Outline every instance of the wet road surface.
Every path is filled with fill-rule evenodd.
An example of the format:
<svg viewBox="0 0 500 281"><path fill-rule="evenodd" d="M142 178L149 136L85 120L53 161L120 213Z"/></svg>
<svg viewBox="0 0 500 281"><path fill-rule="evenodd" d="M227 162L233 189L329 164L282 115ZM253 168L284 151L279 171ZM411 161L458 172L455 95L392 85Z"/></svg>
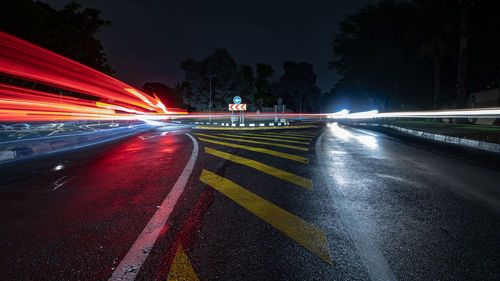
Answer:
<svg viewBox="0 0 500 281"><path fill-rule="evenodd" d="M468 150L441 148L430 144L403 140L378 132L333 125L325 128L282 131L212 131L190 130L164 132L157 130L116 142L75 151L44 156L0 166L1 177L0 280L10 280L494 280L500 278L500 157Z"/></svg>

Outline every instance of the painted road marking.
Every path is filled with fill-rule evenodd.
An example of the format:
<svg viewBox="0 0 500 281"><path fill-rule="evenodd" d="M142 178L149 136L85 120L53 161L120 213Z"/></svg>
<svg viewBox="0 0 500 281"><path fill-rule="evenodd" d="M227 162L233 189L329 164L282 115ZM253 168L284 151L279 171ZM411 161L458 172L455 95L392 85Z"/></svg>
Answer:
<svg viewBox="0 0 500 281"><path fill-rule="evenodd" d="M285 135L304 137L307 137L314 138L314 137L316 134L303 133L297 132L284 132L280 134Z"/></svg>
<svg viewBox="0 0 500 281"><path fill-rule="evenodd" d="M194 270L187 256L184 251L182 246L179 244L167 278L167 281L200 281Z"/></svg>
<svg viewBox="0 0 500 281"><path fill-rule="evenodd" d="M307 179L291 173L275 168L260 162L245 158L234 155L217 150L205 147L205 152L212 155L240 164L250 167L270 175L274 176L278 178L292 183L305 188L309 190L313 189L311 180Z"/></svg>
<svg viewBox="0 0 500 281"><path fill-rule="evenodd" d="M314 128L314 126L310 125L300 125L295 126L286 126L282 127L278 126L266 127L246 127L242 128L228 127L216 127L198 126L194 128L196 129L209 130L263 130L276 129L274 130L295 129Z"/></svg>
<svg viewBox="0 0 500 281"><path fill-rule="evenodd" d="M318 133L314 131L310 131L300 130L298 131L286 131L283 133L287 133L302 134L312 134L314 135Z"/></svg>
<svg viewBox="0 0 500 281"><path fill-rule="evenodd" d="M197 133L194 134L196 135L208 137L226 140L238 141L239 142L246 142L250 143L267 145L274 146L282 147L292 149L303 151L308 151L308 148L282 144L273 143L257 141L248 140L233 138L220 137L212 135L203 134Z"/></svg>
<svg viewBox="0 0 500 281"><path fill-rule="evenodd" d="M297 130L295 131L285 131L282 133L289 134L307 134L312 135L310 134L315 134L318 132L309 131L301 130Z"/></svg>
<svg viewBox="0 0 500 281"><path fill-rule="evenodd" d="M243 145L224 142L197 137L199 140L215 144L237 148L258 152L271 155L278 157L287 159L299 162L308 164L309 163L308 158L303 157L281 152L263 148L254 147Z"/></svg>
<svg viewBox="0 0 500 281"><path fill-rule="evenodd" d="M57 190L60 187L64 185L70 181L71 179L71 178L63 182L60 182L69 176L64 176L60 178L54 183L54 186L52 190L53 191Z"/></svg>
<svg viewBox="0 0 500 281"><path fill-rule="evenodd" d="M305 141L310 141L314 138L304 137L297 137L284 135L268 133L257 134L245 133L240 133L240 135L257 136L267 137L283 139L289 139Z"/></svg>
<svg viewBox="0 0 500 281"><path fill-rule="evenodd" d="M246 135L261 136L265 136L281 138L289 139L304 140L309 140L307 141L314 139L311 137L297 137L285 135L269 133L256 134L246 133L239 133L242 135Z"/></svg>
<svg viewBox="0 0 500 281"><path fill-rule="evenodd" d="M280 231L322 259L326 262L331 264L331 257L325 233L321 230L281 208L251 192L231 181L204 169L203 170L199 180L217 190L243 207L255 215Z"/></svg>
<svg viewBox="0 0 500 281"><path fill-rule="evenodd" d="M142 138L140 139L145 140L153 138L158 136L159 135L154 135L152 136L139 136L139 138Z"/></svg>
<svg viewBox="0 0 500 281"><path fill-rule="evenodd" d="M164 200L133 245L114 271L109 280L111 281L120 280L134 280L144 262L148 256L156 241L161 230L165 224L173 210L179 198L183 192L186 184L193 170L198 154L199 147L196 139L189 134L185 133L193 142L193 150L189 160L184 169L169 193Z"/></svg>
<svg viewBox="0 0 500 281"><path fill-rule="evenodd" d="M301 144L308 145L310 144L310 142L306 142L293 140L289 140L273 138L259 137L255 137L245 136L230 134L218 134L218 135L234 137L240 138L255 139L259 139L275 141L285 142Z"/></svg>
<svg viewBox="0 0 500 281"><path fill-rule="evenodd" d="M345 226L369 275L371 280L386 280L388 281L397 280L389 264L377 245L376 241L371 237L369 229L368 230L359 223L359 220L353 212L349 209L344 195L338 187L338 184L332 185L327 185L327 192L333 204L336 206L338 214L342 222ZM328 167L328 153L325 153L322 147L322 143L325 132L319 136L315 146L316 155L320 167ZM337 182L334 178L333 173L324 168L319 170L326 183Z"/></svg>

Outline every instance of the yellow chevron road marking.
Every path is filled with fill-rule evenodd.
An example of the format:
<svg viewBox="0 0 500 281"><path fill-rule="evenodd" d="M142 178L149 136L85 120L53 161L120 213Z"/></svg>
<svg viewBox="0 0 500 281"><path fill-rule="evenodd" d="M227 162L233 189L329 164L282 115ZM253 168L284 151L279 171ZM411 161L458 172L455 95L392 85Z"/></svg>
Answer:
<svg viewBox="0 0 500 281"><path fill-rule="evenodd" d="M204 138L198 137L197 138L202 141L220 145L243 149L247 150L266 154L274 156L299 162L308 164L309 163L308 158L295 155L281 152L268 149L243 145L212 140Z"/></svg>
<svg viewBox="0 0 500 281"><path fill-rule="evenodd" d="M265 133L258 134L246 133L238 133L241 135L258 136L266 136L279 138L286 139L306 140L310 140L313 138L307 137L300 137L288 136L284 136L279 134Z"/></svg>
<svg viewBox="0 0 500 281"><path fill-rule="evenodd" d="M282 147L297 150L304 151L308 151L308 148L304 147L295 146L282 144L265 142L248 140L234 138L218 137L213 135L209 135L205 134L195 133L195 135L203 136L213 138L226 140L230 140L234 141L251 143L258 144Z"/></svg>
<svg viewBox="0 0 500 281"><path fill-rule="evenodd" d="M212 155L231 161L253 168L265 173L305 188L309 190L313 189L311 180L302 177L279 169L272 167L260 162L245 158L234 155L213 149L205 147L205 152Z"/></svg>
<svg viewBox="0 0 500 281"><path fill-rule="evenodd" d="M219 135L233 137L241 138L254 139L258 139L267 140L284 142L301 144L308 145L310 144L310 142L306 142L293 140L288 140L275 138L257 137L245 136L230 134L217 134Z"/></svg>
<svg viewBox="0 0 500 281"><path fill-rule="evenodd" d="M331 264L331 257L325 233L321 230L296 216L251 192L229 180L204 169L203 170L199 180L217 190L250 212L286 235L322 259L326 262Z"/></svg>
<svg viewBox="0 0 500 281"><path fill-rule="evenodd" d="M167 281L200 281L194 270L190 262L181 245L179 244L167 278Z"/></svg>
<svg viewBox="0 0 500 281"><path fill-rule="evenodd" d="M275 132L264 132L264 134L276 134L288 136L304 137L315 138L313 137L317 134L302 133L294 132L279 132L281 133Z"/></svg>

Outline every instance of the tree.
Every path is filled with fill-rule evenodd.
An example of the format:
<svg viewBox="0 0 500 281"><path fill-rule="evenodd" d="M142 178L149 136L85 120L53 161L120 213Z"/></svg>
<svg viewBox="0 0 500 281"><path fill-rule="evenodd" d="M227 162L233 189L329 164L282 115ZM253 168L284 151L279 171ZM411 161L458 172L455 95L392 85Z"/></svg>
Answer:
<svg viewBox="0 0 500 281"><path fill-rule="evenodd" d="M415 31L420 36L421 44L418 50L418 57L422 59L428 58L432 61L434 80L433 108L437 109L441 108L443 97L443 71L445 60L450 57L455 49L452 43L456 41L456 17L457 9L456 0L446 0L442 1L426 0L414 0L417 13L418 19Z"/></svg>
<svg viewBox="0 0 500 281"><path fill-rule="evenodd" d="M250 65L240 64L236 84L235 95L239 95L242 99L242 103L247 103L247 110L255 110L255 80L253 70Z"/></svg>
<svg viewBox="0 0 500 281"><path fill-rule="evenodd" d="M184 81L184 82L176 84L175 89L176 93L180 96L185 107L190 111L191 111L196 108L191 105L197 104L196 103L196 98L189 83L189 82Z"/></svg>
<svg viewBox="0 0 500 281"><path fill-rule="evenodd" d="M333 36L332 47L335 57L330 66L343 76L333 90L334 96L344 104L350 103L360 107L368 108L374 105L381 110L394 110L414 108L440 108L444 103L458 108L467 106L468 93L500 86L500 38L497 34L500 24L496 17L500 2L493 0L476 1L470 0L422 0L404 1L384 0L375 5L365 5L356 14L346 17L339 25L340 31Z"/></svg>
<svg viewBox="0 0 500 281"><path fill-rule="evenodd" d="M468 64L467 87L472 92L500 87L500 37L496 34L500 27L500 21L497 20L497 12L500 8L500 1L492 0L484 0L482 1L475 1L473 6L470 11L470 18L474 20L469 21L468 44Z"/></svg>
<svg viewBox="0 0 500 281"><path fill-rule="evenodd" d="M72 1L60 10L53 9L50 5L40 2L35 2L32 0L11 0L9 1L0 1L0 30L38 45L88 66L108 74L113 74L113 69L107 64L107 60L100 42L95 36L100 30L104 26L109 24L109 22L100 18L100 10L88 8L82 9L80 5Z"/></svg>
<svg viewBox="0 0 500 281"><path fill-rule="evenodd" d="M276 101L272 93L272 86L269 80L273 76L274 70L272 66L267 64L261 63L256 64L256 70L257 74L255 80L256 93L255 94L255 99L259 108L265 106L269 107L274 105Z"/></svg>
<svg viewBox="0 0 500 281"><path fill-rule="evenodd" d="M189 100L191 102L190 106L199 110L208 110L211 99L213 104L213 109L218 110L223 110L227 108L227 104L231 103L234 96L239 94L239 83L248 77L248 68L243 67L239 68L234 59L229 54L227 50L223 49L216 49L211 55L201 61L197 61L189 59L182 62L181 67L185 72L185 79L190 85L193 95ZM247 71L247 75L240 73L243 71Z"/></svg>
<svg viewBox="0 0 500 281"><path fill-rule="evenodd" d="M339 32L333 35L332 49L336 59L330 63L331 68L337 70L343 77L335 87L334 95L348 95L351 103L359 106L364 109L373 109L372 105L381 110L397 110L424 107L432 103L432 77L426 66L419 61L416 55L420 43L413 29L417 23L416 13L412 4L405 1L393 1L388 0L380 2L376 5L364 5L356 14L346 17L339 25Z"/></svg>
<svg viewBox="0 0 500 281"><path fill-rule="evenodd" d="M468 34L469 30L469 18L470 10L472 6L472 0L459 0L460 12L459 52L457 67L457 91L456 104L457 108L465 108L467 101L467 80L468 48L468 44L469 38Z"/></svg>
<svg viewBox="0 0 500 281"><path fill-rule="evenodd" d="M315 111L319 110L315 106L316 102L321 94L320 90L316 85L316 76L313 70L313 66L311 64L303 62L299 63L287 61L283 64L284 72L275 86L276 97L282 97L286 106L299 112Z"/></svg>

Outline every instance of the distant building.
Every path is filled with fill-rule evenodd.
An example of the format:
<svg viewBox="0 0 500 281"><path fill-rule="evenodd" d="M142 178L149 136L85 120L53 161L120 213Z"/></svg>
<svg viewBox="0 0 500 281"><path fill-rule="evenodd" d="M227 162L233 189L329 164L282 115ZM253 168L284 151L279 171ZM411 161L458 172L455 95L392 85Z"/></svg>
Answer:
<svg viewBox="0 0 500 281"><path fill-rule="evenodd" d="M469 97L468 102L468 106L471 108L479 108L496 107L500 107L500 92L498 88L472 93ZM499 123L499 119L491 118L481 118L479 119L475 118L471 121L475 124L480 124L491 125Z"/></svg>

